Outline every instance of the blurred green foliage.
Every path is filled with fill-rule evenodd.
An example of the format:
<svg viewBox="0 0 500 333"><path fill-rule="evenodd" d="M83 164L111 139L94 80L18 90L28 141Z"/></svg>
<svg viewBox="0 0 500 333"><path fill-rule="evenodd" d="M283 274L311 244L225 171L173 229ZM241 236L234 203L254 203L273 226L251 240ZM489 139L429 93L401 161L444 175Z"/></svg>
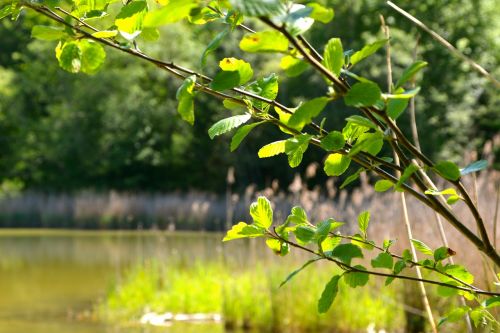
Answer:
<svg viewBox="0 0 500 333"><path fill-rule="evenodd" d="M288 185L296 171L287 167L285 157L259 160L256 156L259 147L278 138L278 133L270 127L259 128L233 155L229 151L228 137L219 137L212 143L206 131L217 120L227 116L228 111L207 96L197 95L197 122L192 128L177 115L175 93L180 83L152 66L110 51L104 69L94 76L72 75L60 69L54 56L55 43L31 40L29 27L43 19L26 13L19 21L1 20L0 25L0 141L0 182L14 182L28 189L56 191L72 191L84 189L105 189L167 191L193 189L224 191L227 167L235 166L238 186L243 187L250 183L267 186L275 178ZM319 25L306 35L313 45L323 45L332 37L339 37L348 42L343 48L356 50L366 43L381 37L379 14L383 14L391 28L394 72L396 77L411 63L418 35L418 57L431 64L420 79L422 91L417 100L417 118L423 150L431 156L460 161L464 149L477 149L500 130L500 96L493 86L446 50L385 5L384 1L364 0L353 2L326 0L323 4L335 7L335 19L330 25ZM449 1L428 0L403 4L404 8L428 24L466 54L500 78L500 45L498 41L500 23L495 14L495 0L461 0ZM162 30L160 42L140 44L147 53L165 60L174 60L184 66L200 69L200 58L207 42L225 28L215 23L202 28L188 28L183 24L176 24ZM289 106L318 95L325 86L321 78L308 71L298 77L290 78L279 72L281 81L279 99ZM385 87L386 73L384 52L379 52L370 61L360 63L361 72ZM237 36L230 36L220 49L210 54L205 69L211 75L224 56L238 56ZM332 114L326 127L337 130L349 111L342 105L334 103L326 110ZM279 68L279 59L266 57L244 57L264 74ZM321 152L312 150L304 156L303 169L311 162L323 159ZM404 128L409 132L409 116L405 114L399 119ZM320 184L326 176L321 174L316 181Z"/></svg>

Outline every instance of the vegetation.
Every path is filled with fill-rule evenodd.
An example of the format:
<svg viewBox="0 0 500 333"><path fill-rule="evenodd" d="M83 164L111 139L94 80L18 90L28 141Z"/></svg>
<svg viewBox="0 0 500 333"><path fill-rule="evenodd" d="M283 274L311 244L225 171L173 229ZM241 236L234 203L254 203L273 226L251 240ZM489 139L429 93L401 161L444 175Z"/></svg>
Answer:
<svg viewBox="0 0 500 333"><path fill-rule="evenodd" d="M232 111L233 115L218 121L207 130L211 139L238 128L231 141L231 150L236 150L248 134L257 127L268 124L279 130L284 139L266 144L258 152L260 159L285 154L291 168L299 167L309 146L324 154L323 169L327 177L345 175L351 164L358 164L358 171L348 173L342 188L355 180L363 173L370 172L376 176L375 192L400 191L410 246L401 253L393 252L392 247L395 241L389 238L378 244L369 236L370 212L364 211L357 216L358 233L338 232L343 223L332 217L319 222L311 220L302 206L293 207L288 218L275 219L271 202L263 196L249 206L253 223L238 222L227 234L224 240L262 237L274 253L285 257L292 248L312 254L312 258L285 280L283 286L306 267L319 261L332 263L341 271L329 277L317 304L319 313L327 312L338 295L341 283L352 288L367 286L371 276L384 277L386 286L396 279L418 282L433 332L442 324L466 318L477 327L500 327L490 309L500 305L500 293L475 286L473 276L464 266L453 263L455 251L449 248L446 234L441 231L442 245L434 249L413 237L411 224L406 212L406 194L410 195L435 212L442 231L442 217L493 264L493 272L500 264L500 256L495 247L473 194L464 185L463 180L487 167L487 161L479 160L467 165L446 159L435 160L419 148L417 132L413 129L413 143L396 121L406 109L415 110L413 99L422 89L415 86L415 78L429 63L416 59L393 80L390 47L390 32L382 16L383 38L366 44L355 51L348 50L345 41L335 37L328 40L321 53L302 36L315 22L328 23L333 19L334 11L318 3L296 4L279 0L185 1L173 0L155 5L139 0L122 4L110 3L76 3L61 7L56 3L38 3L15 1L2 9L3 15L16 18L22 8L29 8L58 26L34 25L32 36L46 40L59 40L56 50L56 57L61 68L72 73L95 74L103 64L106 56L103 45L149 63L183 81L176 94L178 115L189 124L195 124L195 100L199 92L221 99L225 108ZM253 82L254 70L250 62L230 56L220 59L219 69L212 75L147 55L140 50L138 36L148 39L158 34L158 28L185 19L201 26L215 21L224 28L207 46L201 57L202 70L208 54L223 45L223 40L232 30L241 29L246 32L238 44L242 52L280 54L282 67L289 76L299 75L308 68L323 80L324 89L317 92L317 96L291 107L277 101L280 84L276 73L258 75ZM441 297L459 295L463 305L454 308L436 325L424 285L437 285ZM387 91L383 92L380 84L362 76L359 64L385 46ZM325 111L326 106L344 102L344 106L358 112L346 118L340 128ZM475 223L474 227L466 225L456 214L452 205L464 202ZM500 84L494 77L472 61L467 61L497 89ZM245 25L245 17L260 23L255 30ZM358 262L368 255L371 269ZM389 3L414 21L410 14ZM416 276L406 273L415 268ZM418 259L417 250L426 258ZM422 271L432 274L429 279ZM440 86L439 93L447 93Z"/></svg>

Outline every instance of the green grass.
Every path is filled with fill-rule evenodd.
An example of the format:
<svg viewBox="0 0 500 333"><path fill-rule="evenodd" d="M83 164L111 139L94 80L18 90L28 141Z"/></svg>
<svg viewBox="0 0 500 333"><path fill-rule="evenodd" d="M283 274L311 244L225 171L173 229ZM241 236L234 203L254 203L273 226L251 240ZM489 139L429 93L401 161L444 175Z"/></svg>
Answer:
<svg viewBox="0 0 500 333"><path fill-rule="evenodd" d="M323 315L318 314L316 306L324 285L336 271L329 265L319 265L307 269L283 287L278 289L280 283L292 269L286 269L282 266L274 264L265 266L255 265L245 270L234 270L217 263L204 264L198 263L191 267L163 264L156 261L152 261L135 267L126 274L124 279L115 285L104 302L100 304L97 310L100 317L110 321L120 322L138 320L145 311L184 313L219 313L223 315L226 327L236 329L240 328L279 332L315 332L326 331L347 332L365 330L368 325L372 324L390 331L399 330L404 327L404 314L397 302L396 288L379 288L375 282L370 287L351 289L341 286L337 298L330 311Z"/></svg>

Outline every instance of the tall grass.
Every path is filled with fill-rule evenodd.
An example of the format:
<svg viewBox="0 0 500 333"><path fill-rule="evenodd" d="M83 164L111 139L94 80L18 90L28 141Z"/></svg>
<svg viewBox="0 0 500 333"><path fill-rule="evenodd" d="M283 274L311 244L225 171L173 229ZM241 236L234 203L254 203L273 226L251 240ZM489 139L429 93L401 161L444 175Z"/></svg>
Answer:
<svg viewBox="0 0 500 333"><path fill-rule="evenodd" d="M202 264L182 268L153 261L134 268L128 273L126 279L111 291L106 301L99 305L98 312L101 317L113 321L123 321L138 320L146 311L184 313L219 313L223 315L226 328L233 329L249 329L264 332L351 332L364 331L371 323L380 328L384 328L392 332L403 331L405 318L403 309L397 299L397 288L384 288L379 291L375 282L368 288L349 290L342 285L333 308L326 315L319 315L316 309L318 299L324 285L336 271L329 265L312 267L280 289L279 284L290 272L282 265L263 265L257 264L249 269L240 269L234 270L218 263Z"/></svg>

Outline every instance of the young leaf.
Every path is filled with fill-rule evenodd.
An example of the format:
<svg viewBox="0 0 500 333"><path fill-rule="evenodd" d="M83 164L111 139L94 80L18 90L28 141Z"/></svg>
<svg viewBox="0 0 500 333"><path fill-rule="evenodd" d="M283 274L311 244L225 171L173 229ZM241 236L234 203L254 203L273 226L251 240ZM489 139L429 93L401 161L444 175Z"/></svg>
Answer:
<svg viewBox="0 0 500 333"><path fill-rule="evenodd" d="M207 58L209 54L218 49L225 37L229 34L230 30L230 27L226 27L223 31L219 32L210 42L205 49L201 57L200 62L202 67L205 67Z"/></svg>
<svg viewBox="0 0 500 333"><path fill-rule="evenodd" d="M321 313L325 313L328 311L332 304L338 292L338 284L339 280L341 277L341 275L336 275L332 277L332 278L326 285L324 289L318 302L318 312Z"/></svg>
<svg viewBox="0 0 500 333"><path fill-rule="evenodd" d="M422 69L428 65L428 63L424 61L417 61L414 63L405 70L400 78L397 82L395 86L396 90L397 89L403 86L406 82L410 80Z"/></svg>
<svg viewBox="0 0 500 333"><path fill-rule="evenodd" d="M293 232L298 241L303 244L307 244L311 242L314 238L316 233L316 230L306 225L299 225Z"/></svg>
<svg viewBox="0 0 500 333"><path fill-rule="evenodd" d="M287 221L288 219L291 223L298 224L304 224L308 222L308 220L307 215L304 209L298 206L296 206L291 209L291 214L288 216Z"/></svg>
<svg viewBox="0 0 500 333"><path fill-rule="evenodd" d="M358 107L362 107L371 106L375 104L381 97L381 91L377 84L372 82L361 82L353 85L351 89L347 93L344 97L345 104L349 106Z"/></svg>
<svg viewBox="0 0 500 333"><path fill-rule="evenodd" d="M361 232L365 237L366 239L367 230L370 220L370 215L369 211L364 211L358 215L358 223L359 229Z"/></svg>
<svg viewBox="0 0 500 333"><path fill-rule="evenodd" d="M195 118L194 111L194 89L197 76L193 75L187 78L186 78L184 82L178 90L177 89L176 97L179 102L178 107L178 112L185 121L186 121L193 126Z"/></svg>
<svg viewBox="0 0 500 333"><path fill-rule="evenodd" d="M238 127L245 123L251 118L250 114L245 114L243 115L239 115L223 119L214 124L208 131L210 138L212 139L216 136L223 134L232 130L233 129Z"/></svg>
<svg viewBox="0 0 500 333"><path fill-rule="evenodd" d="M217 73L210 85L212 89L219 91L230 89L239 86L243 85L251 79L253 75L253 71L250 64L242 60L234 58L225 58L220 61L219 65L222 70L221 72Z"/></svg>
<svg viewBox="0 0 500 333"><path fill-rule="evenodd" d="M460 178L461 174L459 169L457 165L454 163L450 161L442 161L435 165L433 169L444 178L451 181L456 181Z"/></svg>
<svg viewBox="0 0 500 333"><path fill-rule="evenodd" d="M260 196L257 201L251 204L250 209L250 214L252 217L255 225L262 228L267 229L272 225L273 221L273 212L271 204L267 198Z"/></svg>
<svg viewBox="0 0 500 333"><path fill-rule="evenodd" d="M264 0L266 1L258 0L231 0L229 1L234 9L240 12L244 15L257 17L262 16L274 16L282 14L286 12L286 8L284 4L279 0Z"/></svg>
<svg viewBox="0 0 500 333"><path fill-rule="evenodd" d="M373 268L386 268L392 270L393 268L393 258L390 254L386 252L382 252L375 258L371 260L371 264Z"/></svg>
<svg viewBox="0 0 500 333"><path fill-rule="evenodd" d="M160 26L174 23L188 17L192 9L196 7L196 3L192 0L170 0L166 5L159 9L149 12L144 19L144 27L151 27L155 28Z"/></svg>
<svg viewBox="0 0 500 333"><path fill-rule="evenodd" d="M319 260L324 259L320 257L321 258L318 258L312 259L308 261L302 266L298 269L289 274L286 279L282 282L281 283L279 287L280 288L287 283L294 277L308 266L313 263Z"/></svg>
<svg viewBox="0 0 500 333"><path fill-rule="evenodd" d="M246 52L254 53L257 52L287 52L289 43L287 38L277 31L265 31L259 32L244 36L239 45L240 49Z"/></svg>
<svg viewBox="0 0 500 333"><path fill-rule="evenodd" d="M409 101L409 99L389 99L387 105L387 115L391 118L395 120L399 118L400 115L404 112L408 105Z"/></svg>
<svg viewBox="0 0 500 333"><path fill-rule="evenodd" d="M246 125L239 128L233 137L231 141L231 143L230 148L231 152L235 151L250 132L251 131L256 127L264 123L263 121L255 123Z"/></svg>
<svg viewBox="0 0 500 333"><path fill-rule="evenodd" d="M312 8L312 13L311 11L310 17L315 20L326 24L330 22L334 17L334 10L330 8L326 8L317 3L312 2L314 3L310 3L306 6Z"/></svg>
<svg viewBox="0 0 500 333"><path fill-rule="evenodd" d="M382 39L384 40L379 40L371 44L364 46L361 50L354 53L350 58L351 65L355 65L357 63L373 54L387 43L387 39Z"/></svg>
<svg viewBox="0 0 500 333"><path fill-rule="evenodd" d="M342 44L340 38L331 38L325 47L323 65L333 73L337 76L339 76L342 68L344 64L344 54Z"/></svg>
<svg viewBox="0 0 500 333"><path fill-rule="evenodd" d="M82 53L81 56L81 71L86 74L92 75L98 72L105 60L106 54L102 45L94 41L85 39L79 41L78 45Z"/></svg>
<svg viewBox="0 0 500 333"><path fill-rule="evenodd" d="M345 140L343 135L341 132L337 131L332 131L326 136L321 140L321 147L326 150L328 151L332 151L339 150L343 148L345 144Z"/></svg>
<svg viewBox="0 0 500 333"><path fill-rule="evenodd" d="M393 239L389 240L384 240L383 245L383 249L386 251L388 251L391 246L396 242L396 240L392 240Z"/></svg>
<svg viewBox="0 0 500 333"><path fill-rule="evenodd" d="M303 134L286 140L285 147L285 152L288 156L288 160L290 167L294 168L298 166L301 162L304 154L308 147L309 143L313 136L307 134Z"/></svg>
<svg viewBox="0 0 500 333"><path fill-rule="evenodd" d="M308 68L308 64L304 61L290 55L285 55L281 60L280 64L280 68L284 70L288 77L295 77L301 74Z"/></svg>
<svg viewBox="0 0 500 333"><path fill-rule="evenodd" d="M342 154L334 153L329 155L325 161L324 168L325 173L329 176L339 176L343 174L348 168L352 159Z"/></svg>
<svg viewBox="0 0 500 333"><path fill-rule="evenodd" d="M412 239L411 240L411 241L417 250L422 253L428 255L433 256L434 253L431 248L421 241L420 240Z"/></svg>
<svg viewBox="0 0 500 333"><path fill-rule="evenodd" d="M332 257L335 257L347 265L350 265L353 258L363 258L363 255L361 250L358 246L351 244L340 244L334 248L331 254Z"/></svg>
<svg viewBox="0 0 500 333"><path fill-rule="evenodd" d="M352 271L345 274L344 275L344 280L346 284L353 288L355 288L359 286L363 286L367 284L369 280L369 274L367 273L355 271ZM353 267L359 270L366 271L365 267L361 265L357 265Z"/></svg>
<svg viewBox="0 0 500 333"><path fill-rule="evenodd" d="M139 34L133 34L141 30L142 30L144 18L148 10L148 6L146 1L141 0L137 1L133 1L122 7L115 19L115 24L118 30L127 34L132 36L133 35L137 36Z"/></svg>
<svg viewBox="0 0 500 333"><path fill-rule="evenodd" d="M243 238L251 238L260 237L265 234L265 229L253 225L249 225L244 222L239 222L238 224L233 226L231 230L229 230L223 240L224 242L226 241Z"/></svg>
<svg viewBox="0 0 500 333"><path fill-rule="evenodd" d="M480 161L476 161L470 164L464 168L460 170L460 174L463 176L468 174L480 171L486 169L488 165L488 161L486 160L478 160Z"/></svg>
<svg viewBox="0 0 500 333"><path fill-rule="evenodd" d="M451 249L447 247L440 247L434 251L434 258L436 262L438 262L448 258L456 254L456 252Z"/></svg>
<svg viewBox="0 0 500 333"><path fill-rule="evenodd" d="M330 98L325 97L322 97L313 99L302 104L291 116L287 125L300 131L301 131L305 125L311 123L312 119L320 114L327 104Z"/></svg>
<svg viewBox="0 0 500 333"><path fill-rule="evenodd" d="M92 36L98 38L110 38L115 37L118 35L118 31L116 30L101 30L103 31L99 31L92 33Z"/></svg>
<svg viewBox="0 0 500 333"><path fill-rule="evenodd" d="M81 59L82 53L77 41L73 41L69 42L65 42L64 44L59 43L59 44L56 48L56 56L58 60L60 67L65 70L71 73L78 73L81 68Z"/></svg>
<svg viewBox="0 0 500 333"><path fill-rule="evenodd" d="M376 192L384 192L394 187L394 183L392 181L383 179L376 182L374 188Z"/></svg>
<svg viewBox="0 0 500 333"><path fill-rule="evenodd" d="M58 40L62 38L66 35L65 29L61 27L45 26L39 25L35 25L32 29L31 34L32 38L49 41L56 40Z"/></svg>
<svg viewBox="0 0 500 333"><path fill-rule="evenodd" d="M282 140L274 142L273 142L264 146L259 150L258 154L259 158L266 158L278 155L282 153L285 153L285 145L287 140Z"/></svg>

